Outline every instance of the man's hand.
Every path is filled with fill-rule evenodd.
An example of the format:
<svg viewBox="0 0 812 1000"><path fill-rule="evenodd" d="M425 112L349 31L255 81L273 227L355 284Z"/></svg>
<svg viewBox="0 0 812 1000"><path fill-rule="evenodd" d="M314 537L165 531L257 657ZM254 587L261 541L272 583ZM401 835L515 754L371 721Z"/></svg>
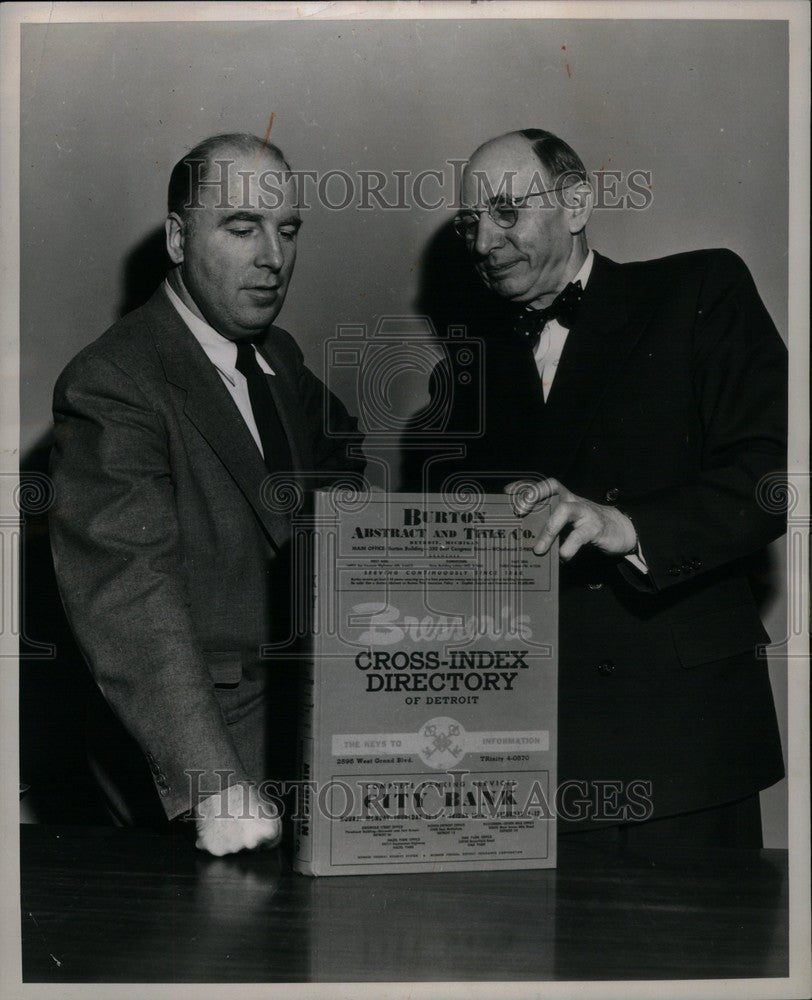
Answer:
<svg viewBox="0 0 812 1000"><path fill-rule="evenodd" d="M196 847L218 857L246 850L275 847L281 839L282 831L281 819L273 814L271 805L262 802L255 786L247 783L238 783L201 801L198 806L196 822L197 832Z"/></svg>
<svg viewBox="0 0 812 1000"><path fill-rule="evenodd" d="M511 498L515 512L520 516L524 516L552 496L557 495L561 500L534 544L534 552L539 555L545 554L563 529L569 525L571 530L558 548L561 561L569 561L585 545L591 545L607 555L625 556L635 551L637 544L637 534L631 520L615 508L598 504L573 494L555 479L548 479L541 482L513 482L504 489Z"/></svg>

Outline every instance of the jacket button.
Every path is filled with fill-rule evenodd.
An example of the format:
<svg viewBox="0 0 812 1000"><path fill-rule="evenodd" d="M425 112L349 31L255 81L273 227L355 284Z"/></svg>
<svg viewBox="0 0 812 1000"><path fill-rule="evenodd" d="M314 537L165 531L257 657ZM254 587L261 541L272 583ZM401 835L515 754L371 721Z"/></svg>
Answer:
<svg viewBox="0 0 812 1000"><path fill-rule="evenodd" d="M702 564L701 560L696 559L691 562L691 566L693 570L698 570L701 568Z"/></svg>
<svg viewBox="0 0 812 1000"><path fill-rule="evenodd" d="M605 500L609 503L614 503L618 498L620 494L620 490L613 487L606 491Z"/></svg>
<svg viewBox="0 0 812 1000"><path fill-rule="evenodd" d="M680 567L676 565L672 565L669 569L669 574L675 577L681 575L682 571Z"/></svg>
<svg viewBox="0 0 812 1000"><path fill-rule="evenodd" d="M589 589L595 591L600 591L603 587L603 582L593 582L588 584Z"/></svg>
<svg viewBox="0 0 812 1000"><path fill-rule="evenodd" d="M605 676L611 675L615 669L614 663L610 660L607 660L600 663L597 668L599 673Z"/></svg>
<svg viewBox="0 0 812 1000"><path fill-rule="evenodd" d="M159 789L159 793L160 795L166 797L169 793L169 788L165 786Z"/></svg>

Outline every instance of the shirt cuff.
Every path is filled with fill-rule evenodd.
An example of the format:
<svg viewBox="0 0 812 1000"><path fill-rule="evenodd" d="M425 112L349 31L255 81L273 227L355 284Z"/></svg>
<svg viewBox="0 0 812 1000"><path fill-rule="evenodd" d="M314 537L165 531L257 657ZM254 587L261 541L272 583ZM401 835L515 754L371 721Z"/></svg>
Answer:
<svg viewBox="0 0 812 1000"><path fill-rule="evenodd" d="M639 540L638 540L635 553L633 552L628 554L623 558L643 574L648 575L649 570L643 554Z"/></svg>

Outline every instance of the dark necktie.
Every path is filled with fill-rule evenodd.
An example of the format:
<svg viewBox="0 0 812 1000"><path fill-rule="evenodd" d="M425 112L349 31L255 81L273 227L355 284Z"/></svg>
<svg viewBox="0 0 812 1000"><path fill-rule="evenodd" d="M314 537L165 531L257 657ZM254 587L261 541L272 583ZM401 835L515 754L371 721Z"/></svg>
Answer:
<svg viewBox="0 0 812 1000"><path fill-rule="evenodd" d="M292 458L288 441L280 420L278 412L265 374L259 366L253 345L250 341L240 340L237 344L237 356L236 369L246 378L251 406L262 446L266 466L271 472L288 471L292 470Z"/></svg>
<svg viewBox="0 0 812 1000"><path fill-rule="evenodd" d="M549 306L540 310L524 310L514 325L514 331L528 341L532 352L536 350L545 324L551 320L557 320L560 325L568 329L572 326L579 305L583 296L583 290L580 280L568 284L553 301Z"/></svg>

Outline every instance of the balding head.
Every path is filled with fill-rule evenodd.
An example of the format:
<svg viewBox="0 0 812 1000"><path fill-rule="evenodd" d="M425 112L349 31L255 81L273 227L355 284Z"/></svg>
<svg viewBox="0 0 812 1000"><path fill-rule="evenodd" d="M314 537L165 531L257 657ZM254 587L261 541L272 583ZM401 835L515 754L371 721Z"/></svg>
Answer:
<svg viewBox="0 0 812 1000"><path fill-rule="evenodd" d="M492 144L507 142L517 142L521 144L522 140L530 147L544 172L548 183L553 184L560 182L570 183L576 180L587 181L586 169L580 157L565 141L552 133L541 129L524 129L507 133L483 143L475 152L472 157Z"/></svg>
<svg viewBox="0 0 812 1000"><path fill-rule="evenodd" d="M470 158L463 175L462 216L466 242L482 281L499 295L513 302L540 307L547 304L578 271L587 253L584 230L592 208L592 194L582 162L566 143L541 130L526 130L504 134L481 145Z"/></svg>
<svg viewBox="0 0 812 1000"><path fill-rule="evenodd" d="M276 145L269 143L250 133L227 133L209 137L198 144L175 164L170 177L167 201L168 214L184 215L190 207L200 207L201 189L211 183L215 177L219 178L227 172L216 161L231 163L238 159L243 160L256 157L258 163L266 158L270 167L290 172L290 167L283 153Z"/></svg>

